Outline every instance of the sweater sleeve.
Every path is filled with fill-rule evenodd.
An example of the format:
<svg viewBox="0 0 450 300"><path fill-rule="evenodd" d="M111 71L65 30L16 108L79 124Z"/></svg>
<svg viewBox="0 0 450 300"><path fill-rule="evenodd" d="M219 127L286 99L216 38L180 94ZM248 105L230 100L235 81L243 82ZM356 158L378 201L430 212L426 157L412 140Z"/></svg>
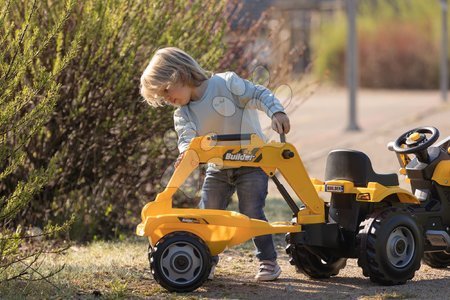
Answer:
<svg viewBox="0 0 450 300"><path fill-rule="evenodd" d="M174 126L178 136L178 148L181 154L188 148L189 144L193 138L197 135L196 127L194 123L190 121L188 115L179 107L174 113Z"/></svg>
<svg viewBox="0 0 450 300"><path fill-rule="evenodd" d="M280 102L269 89L260 85L256 85L249 81L241 78L233 72L226 72L226 82L228 90L232 93L239 106L243 108L257 109L265 112L269 118L272 118L273 114L277 112L284 112L284 108Z"/></svg>

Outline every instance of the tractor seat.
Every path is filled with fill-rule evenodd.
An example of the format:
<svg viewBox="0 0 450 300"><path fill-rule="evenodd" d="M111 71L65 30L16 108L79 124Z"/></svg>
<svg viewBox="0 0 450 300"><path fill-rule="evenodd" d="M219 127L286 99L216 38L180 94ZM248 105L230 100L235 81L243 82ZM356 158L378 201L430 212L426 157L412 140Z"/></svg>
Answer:
<svg viewBox="0 0 450 300"><path fill-rule="evenodd" d="M370 159L365 153L358 151L337 149L339 150L334 150L329 153L327 158L325 174L325 181L332 180L346 180L354 182L354 186L361 187L367 186L368 182L377 182L385 186L399 186L398 176L394 173L390 174L378 174L374 172Z"/></svg>

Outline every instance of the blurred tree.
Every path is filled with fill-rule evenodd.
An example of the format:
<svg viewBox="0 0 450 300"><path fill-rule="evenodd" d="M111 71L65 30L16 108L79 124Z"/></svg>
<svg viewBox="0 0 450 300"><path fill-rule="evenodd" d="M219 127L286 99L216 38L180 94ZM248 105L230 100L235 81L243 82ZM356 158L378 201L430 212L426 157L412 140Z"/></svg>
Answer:
<svg viewBox="0 0 450 300"><path fill-rule="evenodd" d="M422 89L439 88L439 54L440 20L436 16L440 14L439 1L403 0L392 1L386 0L360 0L358 4L358 15L357 19L360 74L359 82L361 86L373 88L409 88ZM342 11L336 14L333 18L329 18L314 36L314 51L317 58L314 65L315 74L321 75L328 73L333 81L341 84L345 83L345 58L346 18Z"/></svg>
<svg viewBox="0 0 450 300"><path fill-rule="evenodd" d="M41 134L55 107L61 85L57 83L56 79L75 56L78 40L76 36L68 45L65 53L61 54L48 66L40 64L39 56L47 51L51 44L60 45L57 36L61 33L73 6L73 1L62 4L61 13L48 23L46 30L40 30L38 12L43 10L37 0L28 2L0 0L0 157L0 281L21 277L35 270L33 266L44 248L40 247L28 248L26 244L35 237L54 234L67 227L68 222L61 226L46 225L46 220L42 220L41 225L46 227L42 230L27 231L14 226L13 220L27 207L34 196L39 193L52 176L53 162L51 156L38 167L30 168L30 162L27 157L27 151L33 146L30 142L34 136Z"/></svg>

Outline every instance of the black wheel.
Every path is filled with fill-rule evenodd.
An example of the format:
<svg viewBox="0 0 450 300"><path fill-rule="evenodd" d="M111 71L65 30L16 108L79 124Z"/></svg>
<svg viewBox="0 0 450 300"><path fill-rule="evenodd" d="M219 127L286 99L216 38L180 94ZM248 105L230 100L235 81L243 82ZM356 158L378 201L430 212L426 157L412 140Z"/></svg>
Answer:
<svg viewBox="0 0 450 300"><path fill-rule="evenodd" d="M167 235L160 239L153 248L149 246L149 252L150 268L155 280L163 287L171 292L190 292L201 286L207 278L211 269L211 257L209 249L203 241L195 235L187 232L175 232Z"/></svg>
<svg viewBox="0 0 450 300"><path fill-rule="evenodd" d="M433 268L445 268L449 266L450 266L450 253L449 253L445 251L442 251L438 252L426 252L423 257L423 261L428 265Z"/></svg>
<svg viewBox="0 0 450 300"><path fill-rule="evenodd" d="M359 247L359 252L358 265L362 268L364 276L370 277L371 281L384 285L392 285L403 284L414 277L415 271L420 268L420 263L423 252L423 238L420 230L417 224L410 214L406 210L394 208L388 208L383 210L375 212L367 217L360 225L360 230L357 236Z"/></svg>
<svg viewBox="0 0 450 300"><path fill-rule="evenodd" d="M314 247L309 247L302 245L297 245L289 244L286 249L287 254L289 254L290 258L290 264L296 266L297 272L301 272L310 277L316 279L322 279L329 278L338 274L340 270L344 268L346 264L346 258L333 257L333 256L320 254L320 257L317 253L318 249L314 249Z"/></svg>

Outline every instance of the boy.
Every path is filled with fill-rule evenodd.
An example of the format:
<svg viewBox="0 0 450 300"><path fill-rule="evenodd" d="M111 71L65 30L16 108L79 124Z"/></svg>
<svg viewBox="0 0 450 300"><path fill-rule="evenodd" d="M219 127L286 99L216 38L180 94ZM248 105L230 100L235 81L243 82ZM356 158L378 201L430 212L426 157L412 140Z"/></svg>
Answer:
<svg viewBox="0 0 450 300"><path fill-rule="evenodd" d="M279 100L275 98L271 91L263 87L242 79L233 72L215 74L211 76L207 71L203 70L193 58L183 51L174 47L158 49L141 77L141 94L150 105L156 107L166 103L179 108L174 113L174 121L175 129L178 135L178 146L180 154L175 165L176 167L193 137L214 133L219 134L255 133L265 141L255 109L263 110L272 120L272 128L279 133L288 133L290 129L290 122ZM232 195L236 190L239 201L239 211L249 217L267 221L263 210L267 193L268 177L260 168L249 167L231 168L224 168L220 169L216 166L208 166L201 196L200 207L208 209L226 209L230 201ZM276 261L277 256L271 234L253 238L256 249L256 255L260 262L260 267L254 279L260 281L276 280L282 271ZM219 261L218 257L213 257L213 264L209 278L213 279L215 267Z"/></svg>

